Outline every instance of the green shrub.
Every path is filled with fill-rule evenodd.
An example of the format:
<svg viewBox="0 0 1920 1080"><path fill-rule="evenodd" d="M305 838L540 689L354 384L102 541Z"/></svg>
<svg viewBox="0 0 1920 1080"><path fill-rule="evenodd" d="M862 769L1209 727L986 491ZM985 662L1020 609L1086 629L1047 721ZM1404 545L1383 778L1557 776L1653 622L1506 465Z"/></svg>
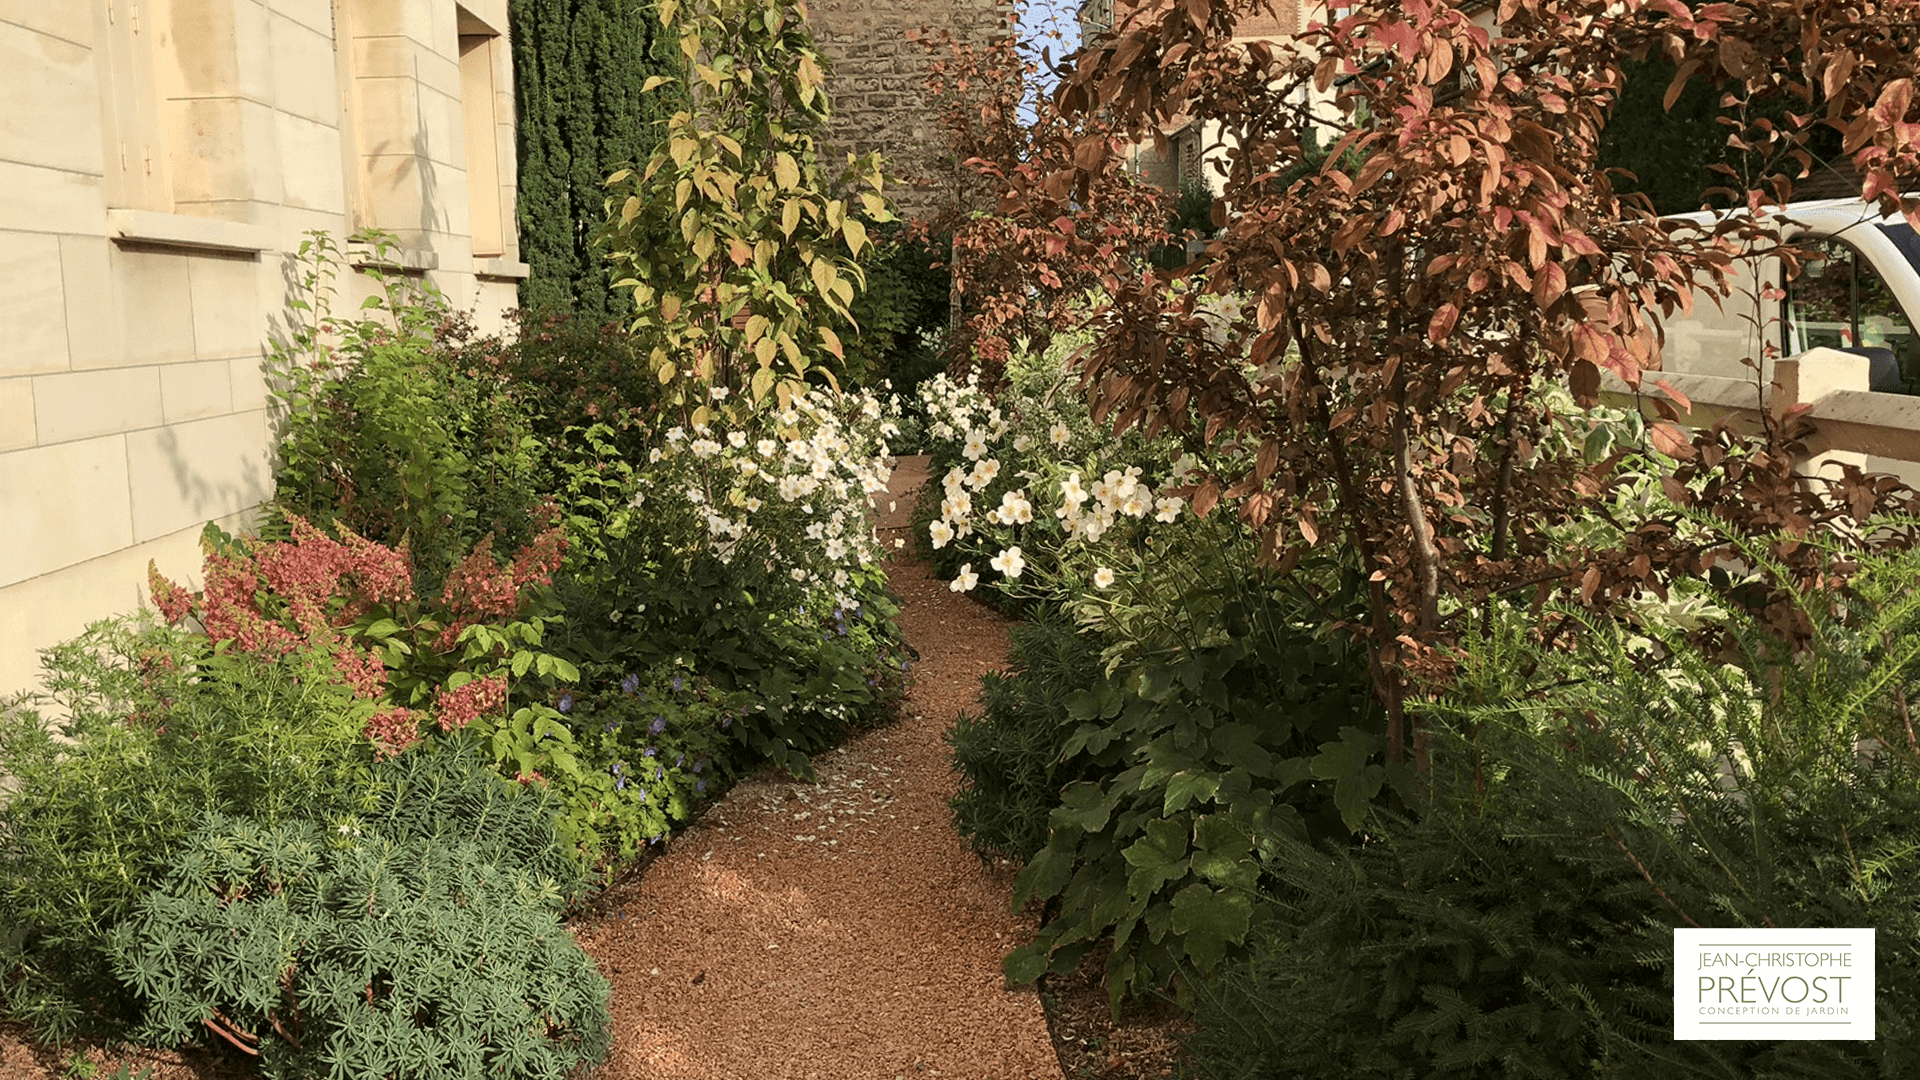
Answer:
<svg viewBox="0 0 1920 1080"><path fill-rule="evenodd" d="M43 1041L58 1043L83 1030L115 1031L133 1012L107 964L106 933L126 915L207 813L245 814L266 823L313 816L319 808L355 803L369 793L369 748L360 731L369 708L338 683L326 656L296 651L278 664L216 650L202 636L129 618L96 623L78 638L48 650L43 660L50 700L16 700L0 712L0 771L15 787L0 803L0 1002L7 1014L30 1025Z"/></svg>
<svg viewBox="0 0 1920 1080"><path fill-rule="evenodd" d="M1236 599L1219 612L1225 641L1158 656L1133 655L1097 688L1072 695L1067 710L1078 724L1060 753L1067 768L1082 768L1088 779L1067 785L1050 817L1048 842L1016 879L1015 903L1057 900L1032 943L1016 950L1003 962L1009 978L1028 982L1049 971L1071 971L1101 940L1112 940L1106 979L1116 1010L1123 996L1165 990L1179 972L1207 972L1242 945L1257 921L1252 893L1262 874L1260 857L1280 836L1338 836L1359 825L1386 782L1385 768L1375 763L1381 723L1367 684L1364 655L1357 645L1284 623L1264 626Z"/></svg>
<svg viewBox="0 0 1920 1080"><path fill-rule="evenodd" d="M508 540L526 529L543 465L515 385L484 377L478 365L457 362L471 331L460 328L443 297L429 285L377 268L391 258L393 239L379 232L356 234L349 242L368 248L375 291L351 319L333 314L332 301L342 253L325 233L313 232L299 247L301 294L292 301L289 337L273 349L274 395L283 415L273 508L325 527L338 521L364 537L394 546L406 543L422 586L434 590L456 561L489 532ZM285 520L271 517L262 528L267 536L285 536Z"/></svg>
<svg viewBox="0 0 1920 1080"><path fill-rule="evenodd" d="M1436 706L1428 795L1413 820L1376 815L1357 851L1284 844L1269 861L1275 921L1250 958L1199 987L1197 1052L1209 1077L1653 1076L1689 1079L1912 1075L1920 1059L1920 893L1909 865L1920 848L1920 751L1906 722L1906 704L1920 679L1920 597L1912 588L1920 555L1863 557L1846 592L1799 594L1811 644L1784 646L1771 625L1729 614L1722 646L1709 658L1676 633L1577 622L1577 649L1545 653L1512 628L1478 643L1453 694ZM1876 1039L1871 1042L1677 1042L1672 1039L1674 927L1875 927ZM1761 542L1745 551L1758 576L1783 580ZM1262 1029L1262 1018L1284 1017L1285 1031Z"/></svg>
<svg viewBox="0 0 1920 1080"><path fill-rule="evenodd" d="M270 1078L391 1077L397 1080L491 1076L558 1080L581 1065L601 1062L610 1044L609 986L556 917L561 898L550 882L492 863L482 845L455 839L395 839L370 830L344 833L298 818L273 825L215 815L196 833L165 881L114 936L118 970L148 1006L142 1038L167 1046L209 1037L209 1030L258 1054Z"/></svg>
<svg viewBox="0 0 1920 1080"><path fill-rule="evenodd" d="M1010 674L989 673L982 678L984 711L980 719L961 713L949 735L954 770L961 776L961 789L949 802L956 828L982 858L999 854L1025 863L1047 843L1049 814L1060 802L1061 789L1068 783L1082 778L1082 769L1061 762L1062 751L1077 724L1068 711L1073 695L1099 687L1104 681L1100 636L1081 633L1071 618L1052 608L1043 608L1029 621L1012 627Z"/></svg>

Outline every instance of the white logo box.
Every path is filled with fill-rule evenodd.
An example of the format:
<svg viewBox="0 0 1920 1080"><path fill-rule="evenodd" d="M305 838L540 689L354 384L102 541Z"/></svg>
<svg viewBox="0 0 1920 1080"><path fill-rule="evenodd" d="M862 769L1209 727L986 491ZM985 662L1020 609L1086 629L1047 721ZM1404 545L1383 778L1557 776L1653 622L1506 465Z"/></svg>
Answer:
<svg viewBox="0 0 1920 1080"><path fill-rule="evenodd" d="M1678 1040L1874 1040L1874 930L1870 928L1803 929L1681 929L1675 929L1674 1036Z"/></svg>

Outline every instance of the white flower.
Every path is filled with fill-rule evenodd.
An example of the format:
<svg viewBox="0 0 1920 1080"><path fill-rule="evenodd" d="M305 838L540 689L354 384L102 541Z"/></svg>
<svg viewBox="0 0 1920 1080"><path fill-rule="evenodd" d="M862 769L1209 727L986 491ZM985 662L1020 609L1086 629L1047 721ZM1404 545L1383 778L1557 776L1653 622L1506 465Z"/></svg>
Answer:
<svg viewBox="0 0 1920 1080"><path fill-rule="evenodd" d="M1016 490L1004 493L1002 504L995 512L995 518L1005 525L1024 524L1032 521L1032 506L1021 491Z"/></svg>
<svg viewBox="0 0 1920 1080"><path fill-rule="evenodd" d="M797 567L789 571L790 577L797 582L803 582L807 579L808 575L807 571L801 568Z"/></svg>
<svg viewBox="0 0 1920 1080"><path fill-rule="evenodd" d="M754 513L760 510L764 504L760 499L753 497L748 497L744 503L746 510L750 513Z"/></svg>
<svg viewBox="0 0 1920 1080"><path fill-rule="evenodd" d="M969 591L975 588L978 582L978 576L972 570L970 563L960 566L959 575L949 585L950 590L954 592L962 592Z"/></svg>
<svg viewBox="0 0 1920 1080"><path fill-rule="evenodd" d="M943 518L949 521L954 521L964 518L970 514L972 509L971 498L965 491L960 491L953 494L950 498L943 500L941 509Z"/></svg>
<svg viewBox="0 0 1920 1080"><path fill-rule="evenodd" d="M990 559L990 566L1010 579L1019 577L1026 565L1019 546L1012 546Z"/></svg>
<svg viewBox="0 0 1920 1080"><path fill-rule="evenodd" d="M728 433L727 438L728 443L735 449L744 448L748 439L744 432L736 431Z"/></svg>
<svg viewBox="0 0 1920 1080"><path fill-rule="evenodd" d="M977 461L986 453L986 442L984 437L980 432L971 430L967 433L962 452L964 457Z"/></svg>
<svg viewBox="0 0 1920 1080"><path fill-rule="evenodd" d="M728 388L724 386L713 386L710 391L711 398L715 401L724 401L729 394Z"/></svg>
<svg viewBox="0 0 1920 1080"><path fill-rule="evenodd" d="M691 447L696 456L704 459L719 453L721 448L719 443L709 439L701 438L692 442Z"/></svg>
<svg viewBox="0 0 1920 1080"><path fill-rule="evenodd" d="M1088 493L1082 485L1079 472L1073 472L1061 485L1061 497L1064 502L1076 509L1088 499Z"/></svg>
<svg viewBox="0 0 1920 1080"><path fill-rule="evenodd" d="M759 454L764 457L771 457L778 451L778 443L774 440L770 438L764 438L757 441L756 448Z"/></svg>
<svg viewBox="0 0 1920 1080"><path fill-rule="evenodd" d="M1105 589L1111 587L1116 579L1116 575L1109 567L1099 567L1093 575L1093 582L1098 589Z"/></svg>
<svg viewBox="0 0 1920 1080"><path fill-rule="evenodd" d="M683 429L679 426L674 426L667 431L666 438L671 443L676 443L682 440L685 436Z"/></svg>
<svg viewBox="0 0 1920 1080"><path fill-rule="evenodd" d="M1049 428L1048 437L1055 447L1065 447L1070 440L1071 433L1068 427L1063 423L1056 422Z"/></svg>
<svg viewBox="0 0 1920 1080"><path fill-rule="evenodd" d="M848 552L848 546L843 539L836 537L829 540L825 547L827 557L836 561L844 559Z"/></svg>
<svg viewBox="0 0 1920 1080"><path fill-rule="evenodd" d="M740 459L737 463L737 469L744 475L750 477L759 474L759 465L750 459Z"/></svg>
<svg viewBox="0 0 1920 1080"><path fill-rule="evenodd" d="M1130 517L1140 518L1146 515L1148 509L1147 500L1137 493L1128 495L1121 504L1119 508L1120 512Z"/></svg>
<svg viewBox="0 0 1920 1080"><path fill-rule="evenodd" d="M953 539L954 535L952 527L945 520L936 520L929 525L931 540L934 548L938 549L943 547Z"/></svg>
<svg viewBox="0 0 1920 1080"><path fill-rule="evenodd" d="M1001 469L997 459L989 458L977 462L967 480L968 484L976 489L982 489L992 482Z"/></svg>
<svg viewBox="0 0 1920 1080"><path fill-rule="evenodd" d="M1033 444L1031 439L1023 433L1015 436L1012 445L1016 452L1024 452L1030 449Z"/></svg>
<svg viewBox="0 0 1920 1080"><path fill-rule="evenodd" d="M1155 520L1162 522L1172 522L1177 519L1183 507L1183 500L1179 497L1162 497L1155 502L1156 509Z"/></svg>

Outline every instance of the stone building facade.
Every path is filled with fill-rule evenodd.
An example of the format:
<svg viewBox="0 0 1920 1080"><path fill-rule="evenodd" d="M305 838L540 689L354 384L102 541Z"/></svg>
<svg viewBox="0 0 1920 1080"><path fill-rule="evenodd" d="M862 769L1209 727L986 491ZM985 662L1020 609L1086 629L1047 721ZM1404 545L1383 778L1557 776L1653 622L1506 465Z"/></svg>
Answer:
<svg viewBox="0 0 1920 1080"><path fill-rule="evenodd" d="M831 153L881 151L889 174L906 180L905 190L891 193L905 215L923 215L932 211L944 177L952 173L938 114L922 88L932 58L922 46L908 39L911 31L949 32L956 38L981 42L1005 30L1009 8L1005 0L896 0L882 5L865 0L813 0L808 6L817 42L832 64L830 90L835 108L829 139Z"/></svg>
<svg viewBox="0 0 1920 1080"><path fill-rule="evenodd" d="M284 322L295 252L308 229L339 237L371 225L398 237L400 271L426 276L485 327L512 305L522 266L516 237L512 84L505 0L9 0L0 14L0 356L0 695L35 683L38 650L141 603L149 559L175 580L199 580L198 534L208 520L235 529L271 491L271 417L263 359ZM344 280L337 307L350 311L359 298Z"/></svg>

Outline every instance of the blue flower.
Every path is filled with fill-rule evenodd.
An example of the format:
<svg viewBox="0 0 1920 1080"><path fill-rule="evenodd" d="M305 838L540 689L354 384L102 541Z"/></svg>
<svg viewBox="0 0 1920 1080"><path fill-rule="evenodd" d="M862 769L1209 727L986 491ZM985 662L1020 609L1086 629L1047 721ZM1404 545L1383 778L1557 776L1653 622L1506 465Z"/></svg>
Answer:
<svg viewBox="0 0 1920 1080"><path fill-rule="evenodd" d="M681 690L683 685L681 676L675 674L672 684L673 688L676 692Z"/></svg>
<svg viewBox="0 0 1920 1080"><path fill-rule="evenodd" d="M681 767L685 761L685 755L683 751L676 759L676 768Z"/></svg>
<svg viewBox="0 0 1920 1080"><path fill-rule="evenodd" d="M644 749L644 756L651 758L655 757L657 754L657 748L650 745Z"/></svg>
<svg viewBox="0 0 1920 1080"><path fill-rule="evenodd" d="M659 765L657 764L654 776L656 780L663 778L664 774L664 766Z"/></svg>
<svg viewBox="0 0 1920 1080"><path fill-rule="evenodd" d="M624 693L631 694L635 692L639 685L639 677L635 674L628 674L622 681L620 685L621 689Z"/></svg>
<svg viewBox="0 0 1920 1080"><path fill-rule="evenodd" d="M570 693L563 693L559 698L556 706L559 711L563 713L567 713L571 710L574 700Z"/></svg>
<svg viewBox="0 0 1920 1080"><path fill-rule="evenodd" d="M649 731L654 734L659 734L665 730L666 724L665 716L656 716L649 728Z"/></svg>
<svg viewBox="0 0 1920 1080"><path fill-rule="evenodd" d="M615 787L617 791L623 790L626 782L625 769L624 762L614 762L611 768L611 772L616 781Z"/></svg>
<svg viewBox="0 0 1920 1080"><path fill-rule="evenodd" d="M698 773L702 771L706 762L703 760L695 762L691 771Z"/></svg>
<svg viewBox="0 0 1920 1080"><path fill-rule="evenodd" d="M731 723L733 718L730 716L722 717L721 723L722 729L730 728Z"/></svg>
<svg viewBox="0 0 1920 1080"><path fill-rule="evenodd" d="M707 782L704 779L696 781L695 786L696 794L704 794L707 786Z"/></svg>

